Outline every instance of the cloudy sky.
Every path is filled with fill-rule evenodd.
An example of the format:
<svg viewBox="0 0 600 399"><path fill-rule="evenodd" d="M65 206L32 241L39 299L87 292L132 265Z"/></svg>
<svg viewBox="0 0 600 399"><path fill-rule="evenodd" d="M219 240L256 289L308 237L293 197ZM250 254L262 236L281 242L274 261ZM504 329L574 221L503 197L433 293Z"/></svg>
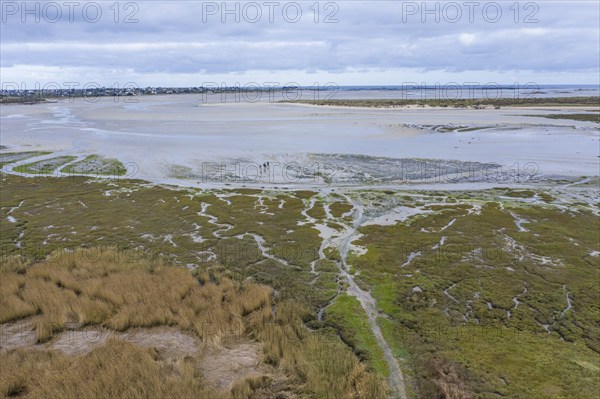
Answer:
<svg viewBox="0 0 600 399"><path fill-rule="evenodd" d="M492 2L486 1L429 2L424 7L422 1L306 1L206 2L184 1L82 1L28 2L2 0L0 65L2 84L44 85L50 82L66 85L76 81L81 86L91 83L107 86L132 82L139 86L198 86L213 82L227 85L275 82L284 85L292 82L304 85L335 83L341 85L399 85L409 82L428 83L527 83L550 84L563 83L598 84L600 71L600 1L583 1Z"/></svg>

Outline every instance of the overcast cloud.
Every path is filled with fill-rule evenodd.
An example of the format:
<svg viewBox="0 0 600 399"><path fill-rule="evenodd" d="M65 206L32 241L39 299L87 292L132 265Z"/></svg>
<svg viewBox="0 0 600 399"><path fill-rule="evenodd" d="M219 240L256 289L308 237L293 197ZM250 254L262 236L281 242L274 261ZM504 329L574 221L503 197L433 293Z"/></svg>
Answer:
<svg viewBox="0 0 600 399"><path fill-rule="evenodd" d="M305 84L335 82L341 85L400 84L407 82L489 82L510 83L517 82L598 84L600 71L600 1L566 2L548 1L526 2L428 2L426 14L422 2L384 1L369 2L347 1L312 1L244 2L145 1L41 2L2 1L0 66L2 83L13 82L23 83L30 87L36 83L93 82L107 86L132 82L142 86L199 86L206 82L226 83L271 82Z"/></svg>

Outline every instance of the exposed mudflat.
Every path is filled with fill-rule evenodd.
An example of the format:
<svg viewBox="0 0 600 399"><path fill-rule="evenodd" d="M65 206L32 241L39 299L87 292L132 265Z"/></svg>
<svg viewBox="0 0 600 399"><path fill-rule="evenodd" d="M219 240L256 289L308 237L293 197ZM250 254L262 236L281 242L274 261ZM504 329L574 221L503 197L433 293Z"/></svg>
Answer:
<svg viewBox="0 0 600 399"><path fill-rule="evenodd" d="M283 374L271 366L267 365L262 362L263 352L260 344L248 342L231 343L223 347L214 348L203 354L200 364L200 369L207 380L212 381L215 387L222 389L229 388L234 381L238 379L254 375L277 375L281 379L285 378Z"/></svg>
<svg viewBox="0 0 600 399"><path fill-rule="evenodd" d="M115 339L156 350L159 357L166 360L173 360L191 357L199 357L198 368L210 384L218 389L229 389L236 380L255 375L267 375L285 380L285 375L271 366L264 364L262 345L256 342L246 341L233 342L220 346L205 347L196 337L173 327L135 328L122 332L100 327L75 328L58 333L46 343L36 343L35 321L31 319L24 319L14 322L0 325L0 351L7 351L20 348L34 350L53 350L72 356L84 355L106 344L109 339Z"/></svg>
<svg viewBox="0 0 600 399"><path fill-rule="evenodd" d="M598 175L599 128L596 123L561 119L548 119L535 116L547 113L546 109L377 109L311 106L307 105L263 102L206 102L198 95L146 96L124 99L101 98L96 104L79 99L23 106L2 106L1 113L4 153L26 151L53 151L34 160L63 156L97 155L121 161L129 171L127 176L181 185L232 184L372 184L450 182L521 182L540 177Z"/></svg>
<svg viewBox="0 0 600 399"><path fill-rule="evenodd" d="M20 348L25 348L41 350L55 350L70 355L78 355L87 353L103 345L111 338L121 340L142 346L154 348L165 358L177 358L197 355L200 351L200 341L191 335L171 327L143 328L135 328L124 332L120 332L105 328L97 327L74 328L58 333L47 342L43 343L36 343L35 321L29 319L25 319L10 323L0 325L1 334L0 349L5 350Z"/></svg>

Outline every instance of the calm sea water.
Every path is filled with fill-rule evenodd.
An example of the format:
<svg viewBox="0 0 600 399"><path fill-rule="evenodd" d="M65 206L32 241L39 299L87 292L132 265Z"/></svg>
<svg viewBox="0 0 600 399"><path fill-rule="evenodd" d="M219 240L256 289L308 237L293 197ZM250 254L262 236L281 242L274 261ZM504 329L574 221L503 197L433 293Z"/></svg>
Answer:
<svg viewBox="0 0 600 399"><path fill-rule="evenodd" d="M538 85L534 83L511 85L500 85L492 83L484 85L474 85L455 83L444 83L436 85L426 85L408 84L401 86L349 86L323 85L317 90L313 87L302 87L297 90L291 88L283 93L289 99L302 99L306 100L319 99L323 100L330 99L449 99L515 98L519 99L561 97L600 96L600 87L596 85Z"/></svg>

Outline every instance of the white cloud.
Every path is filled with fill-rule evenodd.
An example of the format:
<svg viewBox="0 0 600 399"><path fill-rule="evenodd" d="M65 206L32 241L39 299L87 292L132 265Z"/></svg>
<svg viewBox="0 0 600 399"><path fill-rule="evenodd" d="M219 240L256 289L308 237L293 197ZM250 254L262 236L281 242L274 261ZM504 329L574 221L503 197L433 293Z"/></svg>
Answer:
<svg viewBox="0 0 600 399"><path fill-rule="evenodd" d="M477 37L475 34L469 33L464 33L460 34L458 39L461 44L465 46L468 46L474 43Z"/></svg>
<svg viewBox="0 0 600 399"><path fill-rule="evenodd" d="M118 76L125 80L145 82L154 79L154 86L176 81L180 85L194 85L201 76L254 76L266 81L271 76L321 76L322 80L335 78L353 84L398 84L397 73L415 73L428 81L449 74L485 76L487 81L512 82L505 77L516 71L519 76L539 76L554 82L561 78L566 83L598 82L600 53L599 34L600 3L596 2L552 2L538 3L537 24L524 24L524 10L516 18L509 8L513 3L502 3L504 17L496 23L489 23L478 10L472 23L463 9L463 17L458 23L436 22L431 17L423 24L421 14L403 15L403 2L389 1L360 2L337 1L336 23L322 23L328 12L319 1L319 23L314 22L313 2L301 2L303 15L298 23L290 23L278 10L272 23L264 15L260 23L234 22L230 15L227 23L221 22L222 15L212 15L202 23L203 2L172 1L166 2L140 2L135 24L115 23L107 2L102 19L96 23L88 23L80 16L72 22L62 20L57 23L22 23L18 15L2 24L0 59L1 79L29 80L34 76L40 80L65 81L67 76L90 76L96 80L109 81Z"/></svg>

